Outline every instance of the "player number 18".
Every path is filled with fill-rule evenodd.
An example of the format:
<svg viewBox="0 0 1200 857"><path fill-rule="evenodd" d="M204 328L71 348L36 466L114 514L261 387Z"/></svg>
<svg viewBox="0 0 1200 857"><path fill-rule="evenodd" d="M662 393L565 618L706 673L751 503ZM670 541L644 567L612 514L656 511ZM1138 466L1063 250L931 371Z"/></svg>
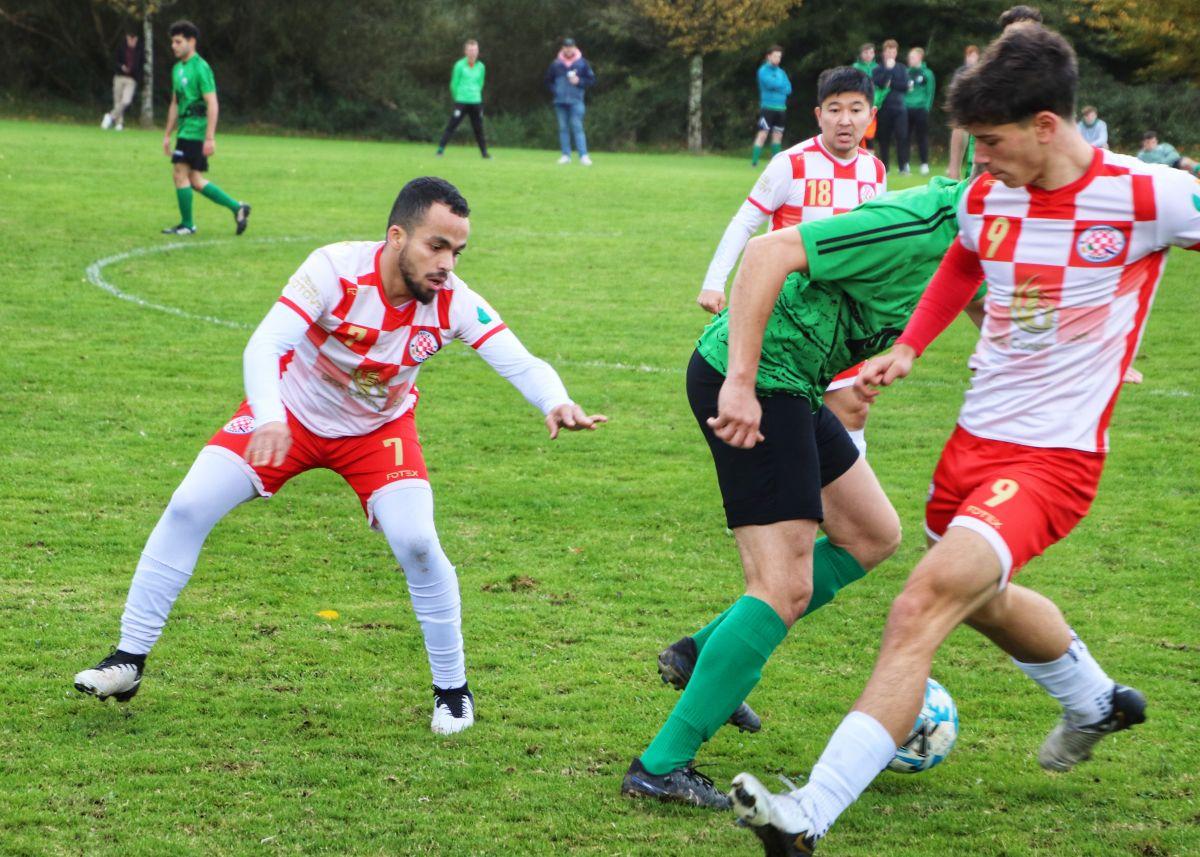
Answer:
<svg viewBox="0 0 1200 857"><path fill-rule="evenodd" d="M804 205L815 206L830 206L832 202L832 191L831 180L827 179L807 181L807 198Z"/></svg>

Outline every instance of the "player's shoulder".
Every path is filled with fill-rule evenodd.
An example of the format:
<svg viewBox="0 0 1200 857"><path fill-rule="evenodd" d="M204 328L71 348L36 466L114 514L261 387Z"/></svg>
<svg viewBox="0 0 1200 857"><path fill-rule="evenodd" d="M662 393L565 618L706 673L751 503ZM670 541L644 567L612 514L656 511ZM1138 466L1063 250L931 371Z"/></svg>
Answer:
<svg viewBox="0 0 1200 857"><path fill-rule="evenodd" d="M374 241L341 241L321 246L313 251L309 258L319 259L329 265L331 272L338 276L355 277L374 272L377 254L382 248L382 242Z"/></svg>

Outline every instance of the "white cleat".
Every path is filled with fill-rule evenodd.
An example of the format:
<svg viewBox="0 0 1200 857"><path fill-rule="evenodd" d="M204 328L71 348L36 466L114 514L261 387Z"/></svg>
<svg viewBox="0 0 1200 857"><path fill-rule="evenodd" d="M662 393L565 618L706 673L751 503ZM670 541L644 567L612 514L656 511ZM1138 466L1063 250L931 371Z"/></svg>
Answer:
<svg viewBox="0 0 1200 857"><path fill-rule="evenodd" d="M436 734L448 735L466 730L475 723L473 695L465 683L461 688L444 689L434 686L435 703L431 723L431 730Z"/></svg>
<svg viewBox="0 0 1200 857"><path fill-rule="evenodd" d="M113 118L110 113L105 113L102 119L101 126L103 130L107 130L111 128L113 124Z"/></svg>
<svg viewBox="0 0 1200 857"><path fill-rule="evenodd" d="M78 691L95 696L101 701L114 697L121 702L128 701L136 694L140 686L143 670L144 657L136 658L119 651L115 651L94 667L80 672L74 677L74 686Z"/></svg>
<svg viewBox="0 0 1200 857"><path fill-rule="evenodd" d="M1129 728L1145 721L1145 698L1138 690L1117 684L1113 688L1111 715L1101 721L1084 726L1072 725L1065 716L1059 722L1044 741L1039 751L1038 760L1041 767L1047 770L1062 772L1070 771L1076 764L1089 760L1095 745L1106 735Z"/></svg>
<svg viewBox="0 0 1200 857"><path fill-rule="evenodd" d="M920 166L920 175L929 175L930 169L928 163L922 163Z"/></svg>
<svg viewBox="0 0 1200 857"><path fill-rule="evenodd" d="M802 807L802 802L791 794L773 794L752 775L743 772L734 778L730 795L733 808L740 821L754 831L763 845L766 857L794 857L798 855L812 855L820 836L815 833L816 826Z"/></svg>
<svg viewBox="0 0 1200 857"><path fill-rule="evenodd" d="M570 164L571 160L570 155L563 155L558 159L557 164L562 165Z"/></svg>
<svg viewBox="0 0 1200 857"><path fill-rule="evenodd" d="M593 162L589 155L585 155L580 158L580 163L584 166L592 166Z"/></svg>

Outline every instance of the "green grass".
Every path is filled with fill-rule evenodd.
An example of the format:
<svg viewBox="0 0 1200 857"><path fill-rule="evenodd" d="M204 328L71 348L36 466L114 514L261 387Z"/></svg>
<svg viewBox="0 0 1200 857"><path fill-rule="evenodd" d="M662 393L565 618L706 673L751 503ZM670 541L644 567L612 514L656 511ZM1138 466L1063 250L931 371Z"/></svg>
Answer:
<svg viewBox="0 0 1200 857"><path fill-rule="evenodd" d="M628 802L617 795L621 775L677 699L654 675L654 653L725 607L740 591L740 567L725 529L710 460L685 404L682 369L705 317L692 301L721 230L756 175L741 159L599 154L594 169L555 167L553 153L503 150L484 163L464 145L435 161L431 146L221 136L211 178L255 207L249 233L235 242L230 214L197 197L197 246L128 258L103 269L110 283L145 300L236 323L225 327L116 300L84 278L93 260L169 242L156 231L178 218L157 134L0 121L0 301L5 333L0 376L0 659L0 852L7 854L755 854L758 845L725 816ZM78 696L69 680L112 646L132 567L148 532L199 448L241 401L240 354L248 333L309 250L325 242L379 236L399 185L431 171L457 182L474 207L472 241L458 272L493 303L533 350L556 364L577 401L612 418L602 431L547 441L538 415L466 348L454 347L426 367L419 415L443 542L462 579L469 672L480 710L476 728L447 740L429 734L428 668L400 572L341 479L324 471L303 475L274 499L237 510L215 530L152 658L142 693L126 708ZM1126 391L1113 422L1114 447L1094 511L1072 536L1024 571L1021 580L1054 598L1111 673L1147 692L1152 719L1101 744L1096 761L1067 777L1043 774L1033 753L1056 716L1056 706L981 638L960 630L936 659L935 674L957 698L963 727L957 750L938 771L916 777L885 775L847 812L821 850L831 855L1185 855L1199 853L1200 647L1195 577L1197 500L1195 326L1200 258L1174 252L1139 363L1147 383ZM929 476L960 403L971 332L960 322L931 350L913 379L883 397L870 423L871 458L907 529L900 554L797 628L776 654L751 700L766 724L757 737L721 731L699 758L720 785L741 770L805 774L866 678L889 602L922 550L921 511Z"/></svg>

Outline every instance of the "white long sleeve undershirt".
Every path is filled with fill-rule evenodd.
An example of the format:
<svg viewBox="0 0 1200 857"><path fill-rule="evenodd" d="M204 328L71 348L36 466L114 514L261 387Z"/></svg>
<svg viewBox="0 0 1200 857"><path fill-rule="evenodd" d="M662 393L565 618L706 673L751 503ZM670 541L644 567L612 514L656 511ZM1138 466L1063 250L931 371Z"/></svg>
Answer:
<svg viewBox="0 0 1200 857"><path fill-rule="evenodd" d="M737 263L739 257L750 239L768 219L768 215L748 200L742 204L729 223L717 247L706 274L702 290L724 292L729 275Z"/></svg>

